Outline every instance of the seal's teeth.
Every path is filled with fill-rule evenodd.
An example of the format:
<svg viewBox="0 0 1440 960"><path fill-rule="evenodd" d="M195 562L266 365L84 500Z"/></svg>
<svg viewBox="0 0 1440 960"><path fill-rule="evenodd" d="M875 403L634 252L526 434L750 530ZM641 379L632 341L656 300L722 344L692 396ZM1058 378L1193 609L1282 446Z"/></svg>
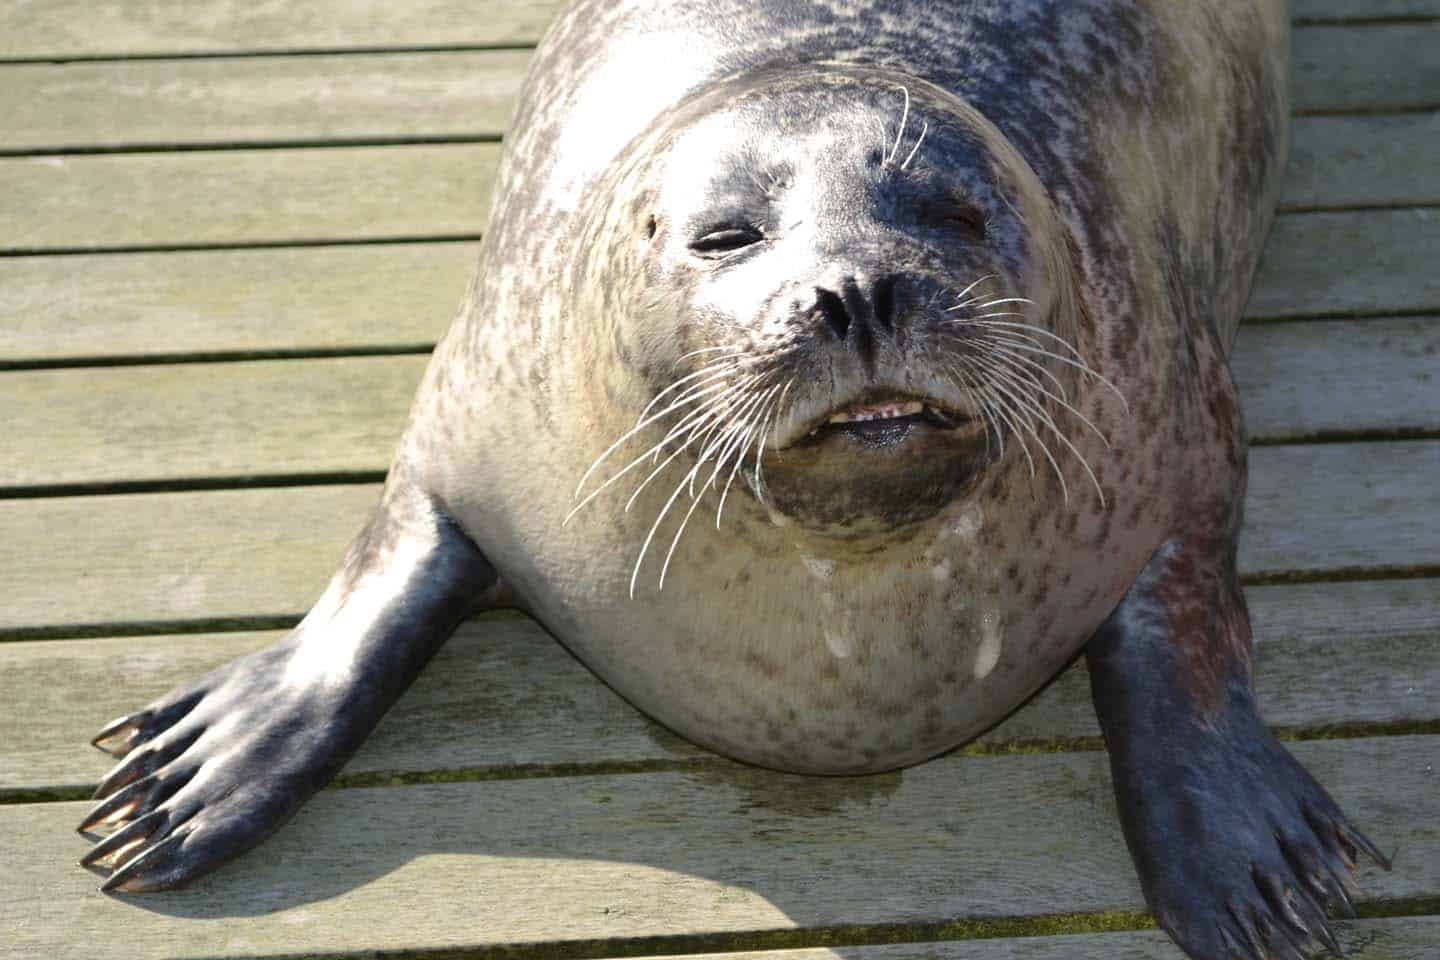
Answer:
<svg viewBox="0 0 1440 960"><path fill-rule="evenodd" d="M826 422L831 423L861 422L884 419L890 419L921 414L926 407L920 400L901 403L889 403L856 407L831 415Z"/></svg>

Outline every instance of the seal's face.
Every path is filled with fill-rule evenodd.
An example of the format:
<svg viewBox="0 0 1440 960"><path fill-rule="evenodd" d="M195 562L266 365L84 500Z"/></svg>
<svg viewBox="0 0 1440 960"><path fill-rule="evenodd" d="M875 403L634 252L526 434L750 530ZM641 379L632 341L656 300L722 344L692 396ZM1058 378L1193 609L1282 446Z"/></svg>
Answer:
<svg viewBox="0 0 1440 960"><path fill-rule="evenodd" d="M1056 332L1061 305L1054 291L1069 279L1054 275L1059 234L1033 212L1047 204L1019 155L995 148L999 133L953 98L918 81L908 85L871 71L824 67L730 84L704 98L645 145L625 195L647 199L629 210L640 253L622 269L633 279L606 285L628 291L618 331L652 402L639 421L669 428L657 450L673 449L693 468L687 482L728 489L739 476L771 510L815 533L847 537L889 533L927 519L1020 460L1005 457L1006 433L1043 443L1048 404L1063 394L1068 341Z"/></svg>

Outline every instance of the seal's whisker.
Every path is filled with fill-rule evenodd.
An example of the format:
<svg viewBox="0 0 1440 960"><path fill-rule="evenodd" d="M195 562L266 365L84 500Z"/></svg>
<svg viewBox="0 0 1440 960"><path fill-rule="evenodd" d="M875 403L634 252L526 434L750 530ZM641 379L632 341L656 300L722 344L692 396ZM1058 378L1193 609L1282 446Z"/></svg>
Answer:
<svg viewBox="0 0 1440 960"><path fill-rule="evenodd" d="M983 417L988 425L993 426L999 457L1004 455L1004 423L993 410L991 404L991 397L978 376L972 378L968 365L947 364L947 368L964 382L964 388L981 408ZM987 453L991 430L986 429Z"/></svg>
<svg viewBox="0 0 1440 960"><path fill-rule="evenodd" d="M760 375L750 375L710 398L697 413L702 413L709 409L716 411L718 417L722 417L729 412L737 401L736 394L741 394L758 379ZM670 430L653 449L652 462L656 459L666 444L691 431L686 423L683 421Z"/></svg>
<svg viewBox="0 0 1440 960"><path fill-rule="evenodd" d="M964 302L966 297L977 287L987 281L998 279L998 275L994 274L987 274L974 281L967 286L956 295L957 303Z"/></svg>
<svg viewBox="0 0 1440 960"><path fill-rule="evenodd" d="M1078 419L1100 439L1107 449L1111 449L1111 444L1107 436L1088 418L1069 402L1065 396L1053 393L1037 381L1035 385L1036 389L1062 406ZM1019 362L1036 369L1059 385L1059 381L1044 366L1001 347L996 347L994 351L1005 356L1002 362L1010 363Z"/></svg>
<svg viewBox="0 0 1440 960"><path fill-rule="evenodd" d="M882 166L889 166L894 160L902 141L903 135L908 122L908 115L910 108L910 97L907 86L899 85L904 98L904 104L899 127L894 143Z"/></svg>
<svg viewBox="0 0 1440 960"><path fill-rule="evenodd" d="M981 356L966 357L967 363L972 363L979 368L977 375L982 371L988 374L982 381L982 390L991 402L995 417L1013 433L1027 461L1032 479L1036 476L1036 468L1033 458L1025 441L1024 418L1018 398L997 381L999 378ZM1000 452L1003 456L1003 442Z"/></svg>
<svg viewBox="0 0 1440 960"><path fill-rule="evenodd" d="M733 364L717 372L706 367L680 380L661 391L642 412L635 426L623 434L595 459L582 476L573 496L579 497L590 476L623 443L649 424L690 403L712 390L702 388L716 380L721 379L733 368ZM649 412L666 394L689 381L708 372L713 375L698 384L692 384L692 389L659 413L649 417ZM573 515L573 509L566 519Z"/></svg>
<svg viewBox="0 0 1440 960"><path fill-rule="evenodd" d="M781 418L778 414L783 405L787 394L796 381L797 377L792 377L786 384L779 397L776 407L776 416L771 424L769 436L762 436L757 442L757 451L755 459L754 484L754 491L757 498L763 500L763 491L762 470L763 458Z"/></svg>
<svg viewBox="0 0 1440 960"><path fill-rule="evenodd" d="M751 412L763 401L764 395L758 391L764 386L763 381L755 385L756 393L738 402L736 406L725 411L725 416L730 417L733 425L722 428L720 439L716 443L722 443L727 438L731 437L734 429L734 421L738 420L743 425L748 419ZM694 478L701 465L713 451L713 446L703 451L698 462L688 478L691 497L695 497ZM716 471L720 470L724 461L724 457L717 457ZM713 485L716 477L713 473L708 484ZM725 447L722 453L728 453L729 447Z"/></svg>
<svg viewBox="0 0 1440 960"><path fill-rule="evenodd" d="M991 433L995 432L999 448L999 453L1003 455L1003 439L998 428L992 429L994 422L993 414L989 411L979 388L973 378L954 363L943 364L943 369L947 370L965 395L980 408L982 420L986 424L985 435L987 458L990 454Z"/></svg>
<svg viewBox="0 0 1440 960"><path fill-rule="evenodd" d="M1045 356L1072 367L1091 377L1111 391L1121 403L1125 413L1129 413L1128 402L1121 391L1110 381L1081 360L1076 360L1060 355L1036 345L1004 337L994 337L991 342L1004 344L1020 350Z"/></svg>
<svg viewBox="0 0 1440 960"><path fill-rule="evenodd" d="M729 406L713 397L712 402L689 417L657 444L636 458L636 462L642 461L654 451L653 463L659 459L659 454L666 444L683 436L688 436L672 453L657 465L633 492L624 507L625 513L629 511L645 488L672 462L687 448L698 439L702 442L722 422ZM739 389L742 385L737 385L730 388L727 393ZM690 422L688 428L680 429Z"/></svg>
<svg viewBox="0 0 1440 960"><path fill-rule="evenodd" d="M672 391L698 378L703 378L692 386L697 386L720 379L740 368L739 362L731 358L727 357L710 362L696 371L678 380L661 390L642 411L638 419L643 421L652 409Z"/></svg>
<svg viewBox="0 0 1440 960"><path fill-rule="evenodd" d="M677 528L663 562L657 588L662 591L671 561L689 521L702 501L704 492L714 486L715 480L734 448L733 439L746 422L745 414L739 423L725 427L720 433L700 454L696 463L680 481L678 489L688 488L692 502ZM718 448L722 452L717 458L709 480L701 486L700 495L695 494L694 479L710 457ZM759 398L755 397L746 402L751 405ZM643 552L636 571L643 557Z"/></svg>
<svg viewBox="0 0 1440 960"><path fill-rule="evenodd" d="M969 318L956 318L946 322L956 325L968 325L1009 329L1024 330L1043 336L1064 347L1078 358L1084 360L1077 348L1067 340L1051 331L1036 325L1025 323L1016 323L982 316ZM1015 316L1015 314L996 314L995 317L1006 315Z"/></svg>
<svg viewBox="0 0 1440 960"><path fill-rule="evenodd" d="M743 348L738 345L723 345L697 349L689 352L678 357L675 363L677 366L685 360L702 354L720 351L725 351L732 354L739 353Z"/></svg>
<svg viewBox="0 0 1440 960"><path fill-rule="evenodd" d="M1097 491L1102 509L1106 506L1106 499L1102 488L1093 470L1085 457L1048 414L1031 396L1028 400L1037 419L1065 446L1081 465ZM1009 379L1014 375L1007 375L996 369L997 376L1005 376ZM1034 387L1042 391L1045 389L1035 382ZM1063 489L1065 483L1062 475L1061 480ZM1068 504L1068 490L1066 498Z"/></svg>
<svg viewBox="0 0 1440 960"><path fill-rule="evenodd" d="M901 164L899 169L903 171L907 169L909 165L921 147L928 132L928 120L922 124L922 131L915 144L905 160Z"/></svg>
<svg viewBox="0 0 1440 960"><path fill-rule="evenodd" d="M988 309L992 307L1008 304L1018 304L1034 306L1036 301L1026 297L1015 296L995 299L979 304L975 309Z"/></svg>
<svg viewBox="0 0 1440 960"><path fill-rule="evenodd" d="M981 337L977 342L982 343L987 351L1001 353L1024 365L1028 368L1049 379L1059 392L1059 398L1068 401L1069 397L1068 391L1064 383L1045 365L1016 352L1012 351L1002 338L988 337Z"/></svg>
<svg viewBox="0 0 1440 960"><path fill-rule="evenodd" d="M579 495L591 475L616 449L646 426L681 408L699 400L709 393L726 389L724 384L717 384L710 387L695 390L654 416L645 419L623 435L595 460L582 478L575 495ZM562 521L566 523L581 509L598 495L640 463L656 447L652 447L612 476L573 507ZM708 402L687 415L687 419L706 410L709 406Z"/></svg>
<svg viewBox="0 0 1440 960"><path fill-rule="evenodd" d="M747 399L743 409L736 412L736 417L700 454L696 463L680 482L681 487L688 487L692 502L679 524L663 562L658 584L658 589L663 590L670 563L686 528L691 518L702 501L705 491L716 488L718 477L732 455L748 441L751 429L751 413L763 404L769 393L758 393ZM693 482L713 453L715 460L709 479L702 484L698 496ZM744 453L736 462L737 470Z"/></svg>
<svg viewBox="0 0 1440 960"><path fill-rule="evenodd" d="M990 386L1010 400L1009 411L1040 447L1043 454L1050 463L1061 485L1064 500L1068 505L1068 486L1058 465L1045 442L1034 428L1036 418L1044 419L1048 417L1024 391L1027 385L1021 382L1011 373L1000 367L990 357L975 357L976 362L991 374Z"/></svg>
<svg viewBox="0 0 1440 960"><path fill-rule="evenodd" d="M721 519L728 494L736 478L740 473L752 439L756 441L754 454L758 471L759 460L763 453L763 441L767 424L779 404L779 398L768 400L757 425L751 433L746 434L743 447L734 465L722 491L716 513L716 530L720 529ZM769 396L781 389L778 385L770 389Z"/></svg>

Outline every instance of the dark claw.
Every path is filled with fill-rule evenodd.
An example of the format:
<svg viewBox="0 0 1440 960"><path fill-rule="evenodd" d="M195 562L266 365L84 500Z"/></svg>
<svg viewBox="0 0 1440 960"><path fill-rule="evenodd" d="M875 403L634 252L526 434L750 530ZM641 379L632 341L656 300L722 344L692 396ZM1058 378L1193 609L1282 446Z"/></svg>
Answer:
<svg viewBox="0 0 1440 960"><path fill-rule="evenodd" d="M129 860L115 871L99 888L106 893L117 891L132 892L143 892L164 888L168 885L161 874L168 861L166 855L176 850L188 834L188 831L177 831Z"/></svg>
<svg viewBox="0 0 1440 960"><path fill-rule="evenodd" d="M1330 888L1331 901L1346 919L1355 919L1357 915L1354 905L1346 889L1345 884L1342 880L1332 877Z"/></svg>
<svg viewBox="0 0 1440 960"><path fill-rule="evenodd" d="M155 775L150 775L125 786L94 806L77 828L78 832L85 833L108 819L111 815L133 803L137 811L142 807L148 805L146 799L138 796L153 787L158 781ZM129 819L133 812L117 819Z"/></svg>
<svg viewBox="0 0 1440 960"><path fill-rule="evenodd" d="M1352 850L1357 847L1364 852L1381 867L1388 872L1392 866L1392 859L1383 854L1376 845L1361 832L1345 823L1334 823L1334 830L1341 840L1349 846Z"/></svg>
<svg viewBox="0 0 1440 960"><path fill-rule="evenodd" d="M1227 910L1232 920L1242 933L1253 957L1257 960L1264 960L1265 954L1262 937L1255 927L1247 907L1232 901L1227 906Z"/></svg>
<svg viewBox="0 0 1440 960"><path fill-rule="evenodd" d="M162 745L132 753L111 770L97 788L93 797L99 799L107 796L118 789L153 774L186 751L203 734L203 728L198 728L183 736Z"/></svg>
<svg viewBox="0 0 1440 960"><path fill-rule="evenodd" d="M147 841L156 831L161 829L166 825L169 815L168 811L156 810L122 827L99 842L81 858L80 865L88 867L99 863L125 847L137 841Z"/></svg>
<svg viewBox="0 0 1440 960"><path fill-rule="evenodd" d="M112 721L100 730L90 742L92 746L116 756L122 756L128 746L128 741L148 718L148 711L142 711L124 716ZM125 740L115 744L106 741L118 740L123 732Z"/></svg>

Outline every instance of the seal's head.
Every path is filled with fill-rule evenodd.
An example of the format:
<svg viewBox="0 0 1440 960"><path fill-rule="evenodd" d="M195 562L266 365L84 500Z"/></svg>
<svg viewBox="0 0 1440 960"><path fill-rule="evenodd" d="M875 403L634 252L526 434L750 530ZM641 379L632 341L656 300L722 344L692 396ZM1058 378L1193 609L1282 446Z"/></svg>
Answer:
<svg viewBox="0 0 1440 960"><path fill-rule="evenodd" d="M1065 236L1045 191L1025 161L993 124L952 94L916 78L850 65L813 64L735 76L699 94L634 143L621 162L592 236L626 240L591 247L588 269L603 272L607 315L597 319L647 403L638 431L690 469L687 485L726 488L737 475L778 515L817 534L846 537L885 535L912 527L1010 470L1031 470L1065 440L1058 418L1076 372L1074 279Z"/></svg>

